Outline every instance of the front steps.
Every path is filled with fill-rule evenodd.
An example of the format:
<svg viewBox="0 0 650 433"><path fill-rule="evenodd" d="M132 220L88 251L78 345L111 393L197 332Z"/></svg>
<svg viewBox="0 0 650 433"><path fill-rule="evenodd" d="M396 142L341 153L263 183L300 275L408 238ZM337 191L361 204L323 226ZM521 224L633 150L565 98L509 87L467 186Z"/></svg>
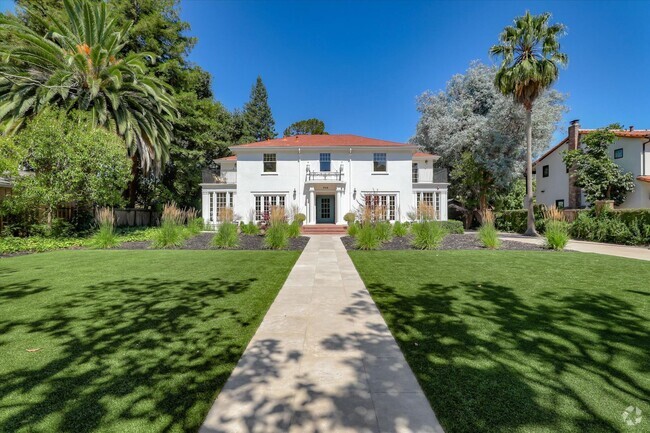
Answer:
<svg viewBox="0 0 650 433"><path fill-rule="evenodd" d="M345 235L347 232L347 225L323 224L318 224L314 225L302 225L302 235Z"/></svg>

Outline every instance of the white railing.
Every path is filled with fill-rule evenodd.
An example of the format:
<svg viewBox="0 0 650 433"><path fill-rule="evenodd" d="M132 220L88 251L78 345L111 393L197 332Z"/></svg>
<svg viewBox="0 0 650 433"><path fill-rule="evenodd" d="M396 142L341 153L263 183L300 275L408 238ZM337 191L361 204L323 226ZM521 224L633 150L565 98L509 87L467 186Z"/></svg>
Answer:
<svg viewBox="0 0 650 433"><path fill-rule="evenodd" d="M340 171L318 172L311 171L307 173L307 181L341 181L343 177L343 173Z"/></svg>

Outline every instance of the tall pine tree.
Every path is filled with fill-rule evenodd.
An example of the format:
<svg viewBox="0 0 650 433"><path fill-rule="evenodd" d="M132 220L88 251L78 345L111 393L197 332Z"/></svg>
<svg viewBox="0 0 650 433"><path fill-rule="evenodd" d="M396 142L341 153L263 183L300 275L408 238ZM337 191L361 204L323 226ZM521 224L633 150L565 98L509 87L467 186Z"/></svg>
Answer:
<svg viewBox="0 0 650 433"><path fill-rule="evenodd" d="M275 124L270 107L268 103L268 93L259 75L255 84L252 88L249 102L244 105L244 119L247 135L250 135L254 141L261 141L276 137Z"/></svg>

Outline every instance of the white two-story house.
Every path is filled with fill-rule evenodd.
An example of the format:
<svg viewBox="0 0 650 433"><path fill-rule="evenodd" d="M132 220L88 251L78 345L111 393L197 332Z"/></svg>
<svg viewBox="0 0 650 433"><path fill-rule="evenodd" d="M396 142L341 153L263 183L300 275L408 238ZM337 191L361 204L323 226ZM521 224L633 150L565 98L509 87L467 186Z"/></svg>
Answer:
<svg viewBox="0 0 650 433"><path fill-rule="evenodd" d="M234 146L230 148L234 155L216 160L216 170L205 171L202 185L202 214L205 221L212 225L217 224L219 210L230 206L239 221L261 221L272 206L296 207L307 216L306 224L344 224L344 214L358 210L360 204L366 202L379 203L386 212L385 218L391 221L406 221L408 212L415 210L421 201L435 207L438 220L447 220L447 178L445 170L433 168L438 156L421 152L413 145L349 135L299 135Z"/></svg>
<svg viewBox="0 0 650 433"><path fill-rule="evenodd" d="M589 206L581 189L573 184L569 167L564 164L562 155L564 151L576 149L580 146L580 137L590 133L591 129L581 129L577 120L570 123L567 137L544 154L534 163L536 186L536 203L549 206L554 205L561 208L570 208L574 209ZM634 175L635 181L634 191L628 194L621 208L650 208L650 130L637 130L630 128L626 130L613 131L618 139L609 148L610 156L624 172L630 172Z"/></svg>

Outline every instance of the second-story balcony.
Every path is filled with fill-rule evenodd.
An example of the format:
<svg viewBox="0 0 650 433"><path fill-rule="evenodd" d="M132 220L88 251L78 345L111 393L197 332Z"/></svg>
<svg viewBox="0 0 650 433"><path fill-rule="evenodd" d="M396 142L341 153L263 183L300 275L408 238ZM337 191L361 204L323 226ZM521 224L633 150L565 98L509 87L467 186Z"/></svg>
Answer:
<svg viewBox="0 0 650 433"><path fill-rule="evenodd" d="M415 184L445 183L448 183L448 176L447 169L443 168L434 168L433 171L429 170L423 170L413 171L412 176L412 183Z"/></svg>
<svg viewBox="0 0 650 433"><path fill-rule="evenodd" d="M309 171L306 175L306 181L310 182L319 181L330 182L334 181L335 182L339 182L343 181L343 172L339 171L325 171L319 172L313 171Z"/></svg>
<svg viewBox="0 0 650 433"><path fill-rule="evenodd" d="M202 175L202 182L205 183L224 184L228 184L232 185L236 184L237 176L237 171L221 171L220 173L216 173L209 169L204 169Z"/></svg>

